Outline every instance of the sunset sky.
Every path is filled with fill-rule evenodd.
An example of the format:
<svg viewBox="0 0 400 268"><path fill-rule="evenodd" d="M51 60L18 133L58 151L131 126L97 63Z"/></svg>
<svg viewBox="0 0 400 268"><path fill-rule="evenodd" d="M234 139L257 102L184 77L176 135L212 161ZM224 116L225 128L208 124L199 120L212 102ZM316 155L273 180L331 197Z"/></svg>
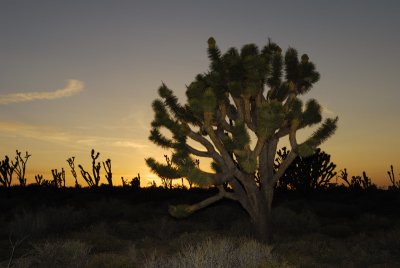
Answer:
<svg viewBox="0 0 400 268"><path fill-rule="evenodd" d="M270 38L285 50L289 47L295 47L300 54L307 53L321 75L321 79L304 99L315 98L325 107L323 117L339 116L338 131L321 148L332 156L332 161L338 165L337 171L346 167L350 175L361 175L365 170L377 185L387 185L389 181L386 172L393 163L396 174L400 173L400 44L400 1L223 1L133 1L71 0L67 1L41 0L6 0L0 2L0 158L15 156L15 149L33 154L27 163L28 182L33 182L35 174L42 174L50 180L52 168L66 169L68 185L72 185L73 181L66 159L75 155L76 161L89 169L91 161L90 152L92 148L100 152L100 160L112 159L115 184L120 184L120 177L132 178L140 172L143 185L156 178L145 165L144 158L152 156L162 161L165 151L148 141L150 123L153 118L151 103L157 96L157 90L163 81L185 102L185 88L197 74L208 70L207 39L212 35L223 52L230 47L240 47L251 42L263 47ZM83 179L79 176L80 184L85 185Z"/></svg>

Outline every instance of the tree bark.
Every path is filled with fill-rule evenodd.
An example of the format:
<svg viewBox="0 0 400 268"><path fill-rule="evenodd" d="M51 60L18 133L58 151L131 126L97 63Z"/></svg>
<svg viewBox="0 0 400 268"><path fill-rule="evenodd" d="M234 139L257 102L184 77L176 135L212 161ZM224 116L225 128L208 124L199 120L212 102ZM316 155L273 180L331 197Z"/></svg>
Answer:
<svg viewBox="0 0 400 268"><path fill-rule="evenodd" d="M264 243L268 243L268 244L272 242L272 229L271 208L265 203L264 202L262 206L260 203L258 212L257 213L253 219L253 230L255 239L256 239Z"/></svg>
<svg viewBox="0 0 400 268"><path fill-rule="evenodd" d="M254 238L264 243L270 244L272 241L272 216L271 212L272 210L273 188L267 190L267 196L260 192L257 196L258 200L257 205L253 208L252 213L250 213L252 220L253 228L253 232Z"/></svg>

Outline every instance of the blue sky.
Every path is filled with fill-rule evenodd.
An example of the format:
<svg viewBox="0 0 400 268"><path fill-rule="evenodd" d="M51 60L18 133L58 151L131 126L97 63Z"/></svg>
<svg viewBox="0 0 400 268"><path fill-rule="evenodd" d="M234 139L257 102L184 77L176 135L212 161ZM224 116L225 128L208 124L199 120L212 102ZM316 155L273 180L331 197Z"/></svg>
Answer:
<svg viewBox="0 0 400 268"><path fill-rule="evenodd" d="M252 42L262 47L270 37L283 48L294 47L301 53L307 53L321 74L321 79L305 98L315 98L326 108L324 117L340 116L338 132L321 147L331 155L339 170L346 167L351 175L360 175L364 170L378 184L388 184L386 172L392 163L400 173L400 160L399 87L400 37L397 29L400 24L400 2L396 1L135 1L0 1L0 155L14 155L15 150L28 151L33 155L28 163L28 180L33 181L34 174L44 174L49 177L51 168L68 168L66 158L75 155L77 164L90 165L90 149L101 151L100 159L112 158L115 177L134 177L139 171L145 180L154 178L145 165L144 157L154 156L162 161L164 152L147 140L153 114L150 103L157 97L156 92L162 81L172 88L183 103L185 87L199 73L207 71L208 63L206 52L208 37L214 36L222 51Z"/></svg>

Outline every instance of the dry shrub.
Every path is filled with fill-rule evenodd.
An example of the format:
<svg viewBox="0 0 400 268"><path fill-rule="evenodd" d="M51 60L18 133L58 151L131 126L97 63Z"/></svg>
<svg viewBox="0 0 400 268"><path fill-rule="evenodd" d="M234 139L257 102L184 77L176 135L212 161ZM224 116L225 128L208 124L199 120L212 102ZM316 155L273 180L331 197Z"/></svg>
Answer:
<svg viewBox="0 0 400 268"><path fill-rule="evenodd" d="M72 236L74 239L78 239L92 245L92 252L96 253L103 252L109 252L107 251L115 252L119 251L126 246L126 241L114 235L112 228L107 223L103 222L99 222L90 226L79 232L74 233Z"/></svg>
<svg viewBox="0 0 400 268"><path fill-rule="evenodd" d="M128 268L135 267L135 265L132 259L128 256L122 255L123 254L107 253L100 253L102 254L97 254L92 257L88 264L85 268L100 268L98 267L105 268Z"/></svg>
<svg viewBox="0 0 400 268"><path fill-rule="evenodd" d="M9 231L19 237L26 237L24 236L37 237L51 233L62 233L78 226L84 222L84 216L81 211L77 211L72 207L67 206L58 208L48 207L42 207L36 211L29 211L23 210L19 212L15 213L13 220L9 222L8 227Z"/></svg>
<svg viewBox="0 0 400 268"><path fill-rule="evenodd" d="M33 248L31 252L26 256L16 260L13 266L14 267L22 268L26 267L45 268L53 267L62 268L76 268L85 267L87 264L89 259L90 247L84 243L78 241L74 241L68 240L66 241L48 242L36 244L32 244Z"/></svg>
<svg viewBox="0 0 400 268"><path fill-rule="evenodd" d="M370 213L365 213L361 215L360 214L359 220L358 218L357 224L360 230L371 231L384 229L382 228L389 228L392 226L392 222L387 218Z"/></svg>
<svg viewBox="0 0 400 268"><path fill-rule="evenodd" d="M178 253L170 257L157 255L157 252L153 252L145 261L144 266L149 268L156 267L179 267L184 268L188 267L199 268L213 267L218 268L244 267L248 268L255 267L285 267L286 264L278 262L276 258L271 253L272 248L269 246L248 238L208 238L196 244L188 243L181 248Z"/></svg>

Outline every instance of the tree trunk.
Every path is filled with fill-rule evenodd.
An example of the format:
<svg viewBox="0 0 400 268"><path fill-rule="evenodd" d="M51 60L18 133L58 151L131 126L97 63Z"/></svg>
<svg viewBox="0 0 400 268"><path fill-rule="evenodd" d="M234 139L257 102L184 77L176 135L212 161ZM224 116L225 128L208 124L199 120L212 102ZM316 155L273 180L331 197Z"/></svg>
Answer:
<svg viewBox="0 0 400 268"><path fill-rule="evenodd" d="M258 202L257 207L254 212L252 216L253 230L255 238L260 241L267 243L272 243L272 213L271 215L272 207L272 193L264 198Z"/></svg>
<svg viewBox="0 0 400 268"><path fill-rule="evenodd" d="M264 211L259 211L258 215L257 216L253 221L254 234L256 239L263 242L267 243L271 243L272 241L272 231L271 210L266 207L268 206L264 206Z"/></svg>

